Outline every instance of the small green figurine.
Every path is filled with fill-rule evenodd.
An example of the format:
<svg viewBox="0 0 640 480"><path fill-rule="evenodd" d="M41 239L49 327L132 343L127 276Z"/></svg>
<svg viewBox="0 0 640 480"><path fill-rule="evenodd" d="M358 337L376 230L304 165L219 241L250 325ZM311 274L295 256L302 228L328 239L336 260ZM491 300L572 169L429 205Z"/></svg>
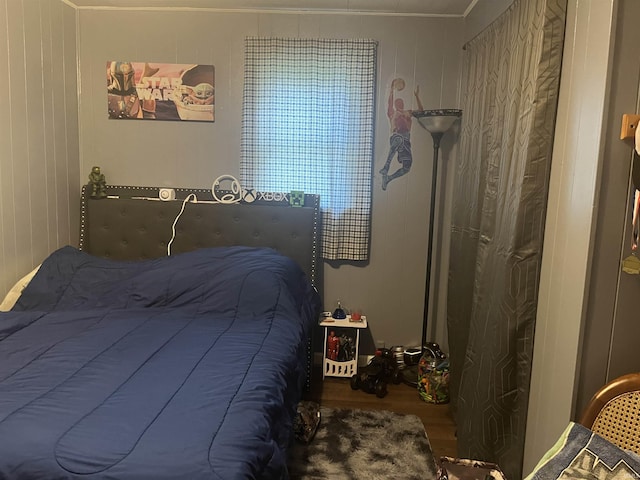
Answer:
<svg viewBox="0 0 640 480"><path fill-rule="evenodd" d="M102 174L99 166L94 166L89 176L89 185L91 189L90 197L96 199L102 199L107 197L106 188L106 182L104 174Z"/></svg>

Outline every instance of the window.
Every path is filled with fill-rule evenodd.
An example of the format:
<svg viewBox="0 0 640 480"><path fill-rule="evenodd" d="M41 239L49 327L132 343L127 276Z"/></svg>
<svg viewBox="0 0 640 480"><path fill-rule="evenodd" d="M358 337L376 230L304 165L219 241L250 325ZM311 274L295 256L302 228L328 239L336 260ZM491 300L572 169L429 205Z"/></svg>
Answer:
<svg viewBox="0 0 640 480"><path fill-rule="evenodd" d="M320 195L323 225L322 238L322 257L333 260L367 260L369 250L374 128L376 41L369 40L252 38L246 38L244 99L243 108L241 176L243 186L261 191L286 192L297 190Z"/></svg>

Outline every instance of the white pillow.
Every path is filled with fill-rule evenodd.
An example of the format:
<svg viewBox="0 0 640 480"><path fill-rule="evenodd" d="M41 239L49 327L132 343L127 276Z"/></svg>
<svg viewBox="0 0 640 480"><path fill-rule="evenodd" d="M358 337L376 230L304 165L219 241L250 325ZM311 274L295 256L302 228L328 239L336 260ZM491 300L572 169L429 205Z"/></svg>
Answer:
<svg viewBox="0 0 640 480"><path fill-rule="evenodd" d="M11 310L19 298L23 291L27 286L40 267L40 264L37 267L18 281L9 291L0 305L0 312L6 312Z"/></svg>

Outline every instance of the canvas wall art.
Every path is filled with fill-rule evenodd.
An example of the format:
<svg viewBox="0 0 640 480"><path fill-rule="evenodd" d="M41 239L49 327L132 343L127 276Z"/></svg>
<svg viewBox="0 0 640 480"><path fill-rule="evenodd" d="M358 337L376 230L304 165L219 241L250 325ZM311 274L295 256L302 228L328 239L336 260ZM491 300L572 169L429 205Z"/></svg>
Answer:
<svg viewBox="0 0 640 480"><path fill-rule="evenodd" d="M213 122L215 118L215 86L214 65L153 63L142 62L108 61L106 65L108 108L108 116L112 119L134 119L157 120L195 121Z"/></svg>

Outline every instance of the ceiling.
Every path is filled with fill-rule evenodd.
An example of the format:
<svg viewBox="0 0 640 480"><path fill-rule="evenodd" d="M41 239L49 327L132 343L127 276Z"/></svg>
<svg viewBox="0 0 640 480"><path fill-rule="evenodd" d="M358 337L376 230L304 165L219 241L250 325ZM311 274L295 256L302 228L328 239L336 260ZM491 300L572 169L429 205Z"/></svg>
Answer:
<svg viewBox="0 0 640 480"><path fill-rule="evenodd" d="M148 8L189 9L236 10L261 10L335 12L347 12L373 14L383 14L433 16L466 16L478 0L62 0L69 4L80 9L107 8L126 8L131 9Z"/></svg>

